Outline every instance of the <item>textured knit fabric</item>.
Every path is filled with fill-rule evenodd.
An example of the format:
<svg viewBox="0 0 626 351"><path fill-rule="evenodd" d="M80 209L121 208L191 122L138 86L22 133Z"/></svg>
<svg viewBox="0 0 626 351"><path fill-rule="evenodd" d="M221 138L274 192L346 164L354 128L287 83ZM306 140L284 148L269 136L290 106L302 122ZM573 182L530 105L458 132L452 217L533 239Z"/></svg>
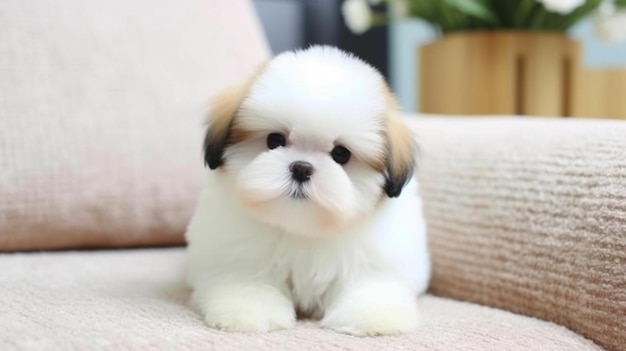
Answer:
<svg viewBox="0 0 626 351"><path fill-rule="evenodd" d="M183 284L184 249L146 249L131 251L0 255L0 350L24 349L75 350L282 350L486 350L598 350L602 349L590 341L559 325L490 308L426 295L419 300L422 322L418 330L407 335L391 337L358 338L323 330L314 322L302 322L293 330L259 334L226 333L208 328L204 323L200 314L188 305L190 290Z"/></svg>
<svg viewBox="0 0 626 351"><path fill-rule="evenodd" d="M431 290L432 294L484 304L549 320L567 326L611 350L626 350L626 123L592 120L504 118L457 118L415 119L412 124L422 147L420 175L434 268Z"/></svg>
<svg viewBox="0 0 626 351"><path fill-rule="evenodd" d="M218 90L245 77L269 55L250 2L243 0L214 1L198 0L176 1L128 0L2 0L0 4L0 251L84 247L160 245L182 242L182 232L196 201L202 169L201 136L209 97Z"/></svg>

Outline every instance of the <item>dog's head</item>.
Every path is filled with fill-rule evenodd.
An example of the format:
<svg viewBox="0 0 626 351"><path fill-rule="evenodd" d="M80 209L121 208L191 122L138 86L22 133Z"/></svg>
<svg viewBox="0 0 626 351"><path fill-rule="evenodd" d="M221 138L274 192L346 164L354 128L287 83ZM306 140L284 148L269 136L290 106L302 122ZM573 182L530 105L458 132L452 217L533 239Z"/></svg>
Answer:
<svg viewBox="0 0 626 351"><path fill-rule="evenodd" d="M259 69L249 81L218 96L214 101L204 144L205 160L209 168L222 173L238 202L259 220L280 227L289 233L297 235L319 235L339 229L370 213L387 197L398 197L411 176L414 166L414 142L408 129L398 116L395 101L382 76L368 64L337 49L326 47L313 47L306 50L281 54Z"/></svg>

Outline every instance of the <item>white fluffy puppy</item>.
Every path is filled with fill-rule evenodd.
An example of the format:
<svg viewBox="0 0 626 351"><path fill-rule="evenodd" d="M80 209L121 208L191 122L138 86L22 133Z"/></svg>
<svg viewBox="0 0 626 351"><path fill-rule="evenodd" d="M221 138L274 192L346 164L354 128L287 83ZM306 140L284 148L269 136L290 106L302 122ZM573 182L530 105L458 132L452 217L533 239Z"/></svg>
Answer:
<svg viewBox="0 0 626 351"><path fill-rule="evenodd" d="M212 108L205 140L205 160L210 169L197 208L186 233L188 244L188 281L194 290L192 298L210 326L235 331L265 331L293 327L297 314L321 319L321 326L356 335L394 334L415 329L418 319L416 299L428 286L430 270L421 205L416 180L411 176L414 165L414 142L410 132L397 113L394 100L382 76L368 64L335 48L313 47L306 50L281 54L262 67L244 84L218 96Z"/></svg>

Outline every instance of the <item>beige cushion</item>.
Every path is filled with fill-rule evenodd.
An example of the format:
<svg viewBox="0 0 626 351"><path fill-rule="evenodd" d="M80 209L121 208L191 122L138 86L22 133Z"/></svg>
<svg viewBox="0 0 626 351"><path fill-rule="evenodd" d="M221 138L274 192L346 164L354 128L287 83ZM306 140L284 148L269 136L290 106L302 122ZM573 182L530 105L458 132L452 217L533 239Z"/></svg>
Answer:
<svg viewBox="0 0 626 351"><path fill-rule="evenodd" d="M213 1L85 0L2 0L0 4L0 251L113 246L163 245L182 242L182 233L196 200L202 168L201 136L208 99L216 91L247 76L269 53L250 2L243 0Z"/></svg>
<svg viewBox="0 0 626 351"><path fill-rule="evenodd" d="M626 350L626 122L613 121L519 118L456 118L416 119L412 122L422 147L420 174L434 267L431 292L438 295L484 304L538 317L564 325L613 350Z"/></svg>
<svg viewBox="0 0 626 351"><path fill-rule="evenodd" d="M86 252L81 253L65 252L37 254L20 254L0 256L0 302L0 350L26 349L66 350L70 349L145 350L306 350L452 350L601 350L598 346L561 326L495 309L431 296L422 297L419 301L423 321L419 329L407 335L395 337L361 338L351 337L320 329L315 322L301 322L296 329L264 334L245 334L216 331L205 326L200 314L188 306L189 291L183 283L184 249L145 249L132 251Z"/></svg>

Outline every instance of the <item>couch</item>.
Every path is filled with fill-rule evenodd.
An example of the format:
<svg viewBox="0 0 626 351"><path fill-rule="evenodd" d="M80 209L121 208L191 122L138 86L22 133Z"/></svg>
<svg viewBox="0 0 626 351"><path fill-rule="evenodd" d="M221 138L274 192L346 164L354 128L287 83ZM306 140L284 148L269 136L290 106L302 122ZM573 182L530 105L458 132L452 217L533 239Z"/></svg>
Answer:
<svg viewBox="0 0 626 351"><path fill-rule="evenodd" d="M262 334L230 333L209 328L188 301L190 292L184 281L184 229L194 207L202 177L201 137L208 96L244 77L270 54L249 0L191 0L183 2L151 1L7 0L0 3L0 350L275 350L333 349L337 350L626 350L626 123L584 119L552 119L506 116L484 117L410 115L406 117L422 148L418 169L433 261L433 275L429 292L418 299L421 315L420 328L406 335L358 338L320 329L315 321L300 321L295 329Z"/></svg>

